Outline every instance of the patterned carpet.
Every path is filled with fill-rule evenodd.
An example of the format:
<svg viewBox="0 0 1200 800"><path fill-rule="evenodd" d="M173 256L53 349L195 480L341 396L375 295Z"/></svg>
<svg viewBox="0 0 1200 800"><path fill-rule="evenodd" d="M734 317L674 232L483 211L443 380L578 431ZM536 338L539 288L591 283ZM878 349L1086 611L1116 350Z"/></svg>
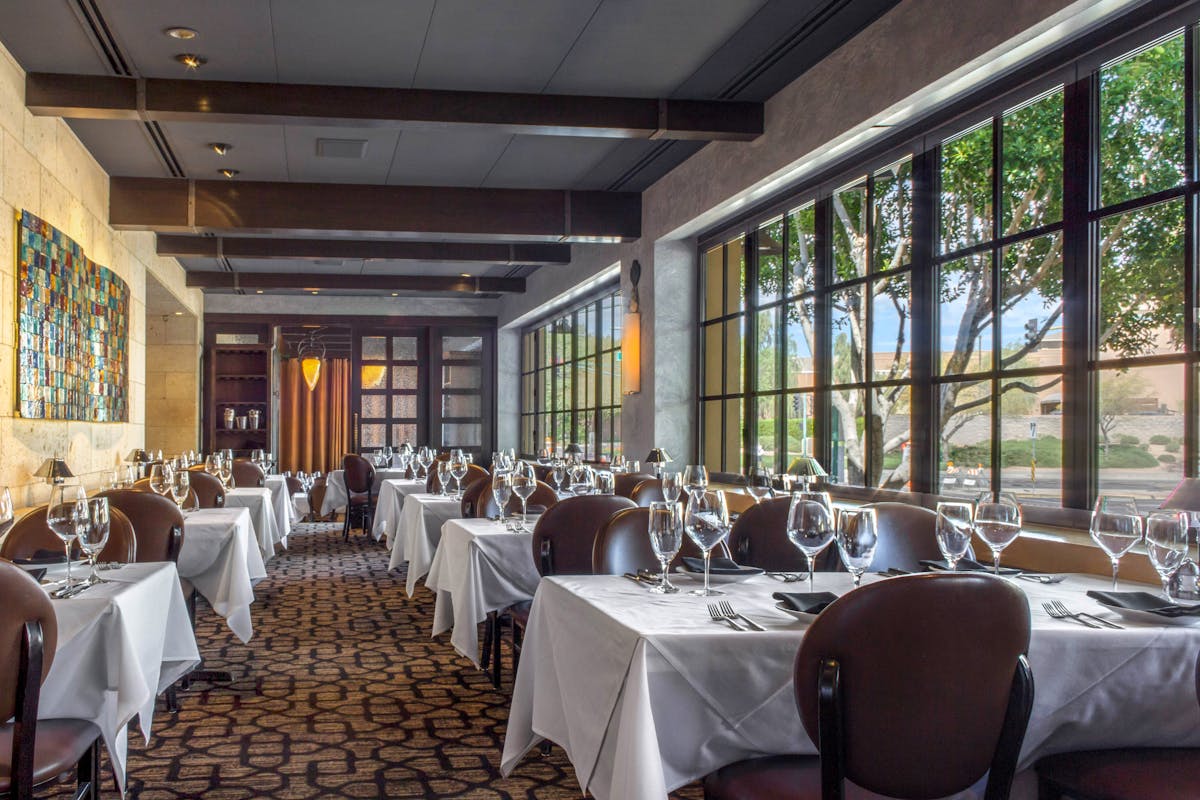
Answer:
<svg viewBox="0 0 1200 800"><path fill-rule="evenodd" d="M129 796L151 800L203 797L207 800L238 800L253 798L478 798L482 800L577 798L581 796L568 760L557 746L547 757L530 754L510 779L500 778L498 766L508 710L509 686L495 692L487 678L454 652L448 641L429 638L434 596L423 588L411 601L404 596L404 574L387 574L385 549L357 534L343 544L339 524L303 524L289 541L291 548L268 564L269 578L256 588L253 641L243 646L205 605L198 612L197 639L207 667L232 671L233 685L198 684L181 696L181 710L175 717L159 708L149 748L136 733L130 737ZM694 785L676 796L690 800L701 796ZM104 796L116 796L109 781Z"/></svg>

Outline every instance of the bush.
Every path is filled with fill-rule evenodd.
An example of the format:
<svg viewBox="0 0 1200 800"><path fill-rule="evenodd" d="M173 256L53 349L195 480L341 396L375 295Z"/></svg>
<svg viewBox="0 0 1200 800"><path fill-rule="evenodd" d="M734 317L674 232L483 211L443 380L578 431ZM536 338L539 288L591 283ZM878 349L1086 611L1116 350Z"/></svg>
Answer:
<svg viewBox="0 0 1200 800"><path fill-rule="evenodd" d="M1108 448L1107 454L1102 446L1099 450L1099 468L1107 468L1142 469L1156 467L1159 463L1153 456L1136 447L1121 445L1113 445Z"/></svg>
<svg viewBox="0 0 1200 800"><path fill-rule="evenodd" d="M1149 439L1149 443L1152 445L1169 445L1171 442L1171 438L1161 434L1154 434Z"/></svg>
<svg viewBox="0 0 1200 800"><path fill-rule="evenodd" d="M1165 445L1165 449L1167 453L1179 453L1181 449L1181 444L1176 441L1170 441Z"/></svg>
<svg viewBox="0 0 1200 800"><path fill-rule="evenodd" d="M1119 435L1117 438L1117 443L1121 445L1137 445L1141 442L1138 437L1130 435Z"/></svg>
<svg viewBox="0 0 1200 800"><path fill-rule="evenodd" d="M1175 456L1168 453L1163 453L1158 456L1157 459L1160 462L1164 464L1174 464L1177 460Z"/></svg>
<svg viewBox="0 0 1200 800"><path fill-rule="evenodd" d="M1005 440L1001 442L1001 467L1030 466L1032 458L1031 444L1027 439ZM1059 438L1051 436L1038 436L1036 454L1038 466L1044 467L1057 468L1062 466L1062 443Z"/></svg>

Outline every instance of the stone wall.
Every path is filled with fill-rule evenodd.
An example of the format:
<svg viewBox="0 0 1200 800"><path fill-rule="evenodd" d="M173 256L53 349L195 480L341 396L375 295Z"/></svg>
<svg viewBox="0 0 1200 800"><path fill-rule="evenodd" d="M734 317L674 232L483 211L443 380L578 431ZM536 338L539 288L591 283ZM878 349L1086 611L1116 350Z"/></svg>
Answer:
<svg viewBox="0 0 1200 800"><path fill-rule="evenodd" d="M187 314L178 316L173 313L167 315L151 314L147 316L146 373L146 406L145 445L147 449L162 450L166 455L200 448L200 409L198 401L200 393L200 366L202 350L197 318Z"/></svg>

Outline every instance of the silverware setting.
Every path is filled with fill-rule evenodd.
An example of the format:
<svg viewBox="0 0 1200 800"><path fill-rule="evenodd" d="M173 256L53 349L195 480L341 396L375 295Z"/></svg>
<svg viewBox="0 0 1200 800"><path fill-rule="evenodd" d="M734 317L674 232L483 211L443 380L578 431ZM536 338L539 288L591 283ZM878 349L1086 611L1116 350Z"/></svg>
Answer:
<svg viewBox="0 0 1200 800"><path fill-rule="evenodd" d="M65 599L77 596L87 589L96 584L88 580L84 580L69 587L65 587L56 591L51 593L51 597L57 599Z"/></svg>
<svg viewBox="0 0 1200 800"><path fill-rule="evenodd" d="M1019 573L1013 577L1045 585L1056 584L1066 580L1066 575L1051 575L1041 574Z"/></svg>
<svg viewBox="0 0 1200 800"><path fill-rule="evenodd" d="M766 572L767 576L785 583L797 582L805 580L808 576L802 573L788 572Z"/></svg>
<svg viewBox="0 0 1200 800"><path fill-rule="evenodd" d="M754 630L765 632L765 628L742 614L736 612L728 601L719 601L716 605L725 617L731 619L737 618L741 620L749 627Z"/></svg>
<svg viewBox="0 0 1200 800"><path fill-rule="evenodd" d="M709 603L708 608L710 616L713 621L726 623L735 630L740 631L747 631L747 629L738 624L735 618L725 615L716 604Z"/></svg>
<svg viewBox="0 0 1200 800"><path fill-rule="evenodd" d="M639 573L624 573L623 577L635 582L647 584L653 586L657 586L660 582L659 578Z"/></svg>
<svg viewBox="0 0 1200 800"><path fill-rule="evenodd" d="M1124 629L1122 626L1094 615L1082 612L1071 612L1061 601L1043 602L1043 608L1049 616L1058 619L1071 619L1092 628L1099 629Z"/></svg>

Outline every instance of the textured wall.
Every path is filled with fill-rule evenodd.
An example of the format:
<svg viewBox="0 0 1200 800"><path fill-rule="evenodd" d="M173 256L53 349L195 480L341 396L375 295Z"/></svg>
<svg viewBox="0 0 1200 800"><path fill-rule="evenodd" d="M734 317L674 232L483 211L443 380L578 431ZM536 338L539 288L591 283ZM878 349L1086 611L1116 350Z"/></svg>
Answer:
<svg viewBox="0 0 1200 800"><path fill-rule="evenodd" d="M145 388L146 400L145 448L172 454L200 448L199 428L200 364L202 349L198 318L187 314L181 316L148 314L146 324L147 331Z"/></svg>
<svg viewBox="0 0 1200 800"><path fill-rule="evenodd" d="M202 294L184 287L184 273L175 260L157 257L152 233L114 232L108 225L108 177L60 119L32 117L24 106L24 73L6 50L0 49L0 484L11 487L18 507L46 501L49 488L31 476L45 457L56 454L63 457L88 486L96 486L130 449L144 445L146 409L146 321L145 306L147 273L152 275L193 314L202 314ZM131 287L129 366L130 417L127 423L64 422L20 419L14 415L15 349L15 212L20 209L29 210L75 239L90 258L114 270ZM160 415L168 426L177 423L170 415Z"/></svg>

